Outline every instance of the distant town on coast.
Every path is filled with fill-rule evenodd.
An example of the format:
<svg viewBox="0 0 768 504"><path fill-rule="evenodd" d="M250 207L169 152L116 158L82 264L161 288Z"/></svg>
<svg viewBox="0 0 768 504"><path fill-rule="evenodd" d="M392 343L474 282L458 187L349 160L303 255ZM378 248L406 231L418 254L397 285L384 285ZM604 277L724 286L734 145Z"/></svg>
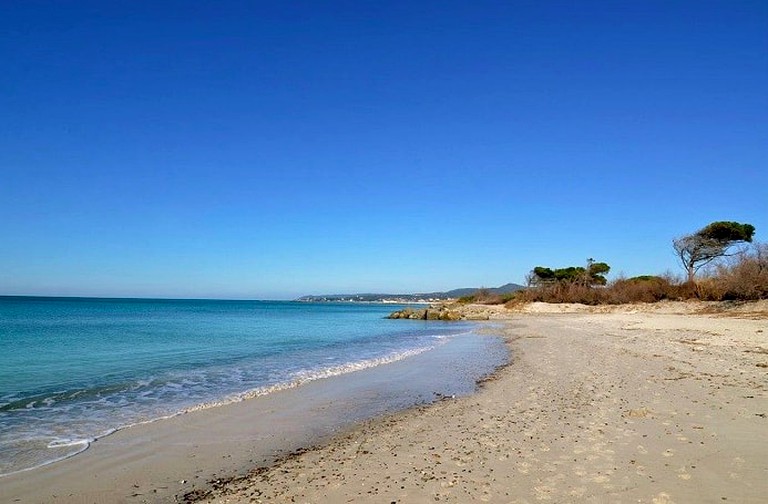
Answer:
<svg viewBox="0 0 768 504"><path fill-rule="evenodd" d="M392 294L370 293L313 295L307 295L296 299L296 301L303 302L366 302L389 303L395 304L402 303L426 303L459 298L472 295L481 290L485 291L489 294L498 295L508 294L525 288L524 286L513 283L509 283L495 288L461 288L448 291L440 292L405 294Z"/></svg>

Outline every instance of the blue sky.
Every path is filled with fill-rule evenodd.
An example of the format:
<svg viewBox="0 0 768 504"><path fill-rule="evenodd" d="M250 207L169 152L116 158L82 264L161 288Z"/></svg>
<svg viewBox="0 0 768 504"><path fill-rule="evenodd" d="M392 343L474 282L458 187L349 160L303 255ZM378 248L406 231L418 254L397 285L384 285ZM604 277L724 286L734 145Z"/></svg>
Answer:
<svg viewBox="0 0 768 504"><path fill-rule="evenodd" d="M304 294L365 291L410 292L521 282L532 267L581 264L591 256L628 275L678 271L670 240L719 219L753 223L759 242L768 238L768 3L763 1L407 2L43 2L27 0L0 4L0 294L256 298L289 298Z"/></svg>

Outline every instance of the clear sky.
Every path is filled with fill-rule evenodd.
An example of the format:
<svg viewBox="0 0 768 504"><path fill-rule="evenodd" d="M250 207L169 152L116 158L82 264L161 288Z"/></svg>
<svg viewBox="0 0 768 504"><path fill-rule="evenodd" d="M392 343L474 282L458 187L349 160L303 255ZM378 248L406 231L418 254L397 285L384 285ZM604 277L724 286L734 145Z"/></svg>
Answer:
<svg viewBox="0 0 768 504"><path fill-rule="evenodd" d="M289 298L304 294L371 291L413 292L521 282L532 267L582 264L591 256L628 275L678 271L670 240L719 219L753 223L758 241L768 241L768 1L753 1L376 1L49 2L4 0L0 5L0 294L256 298Z"/></svg>

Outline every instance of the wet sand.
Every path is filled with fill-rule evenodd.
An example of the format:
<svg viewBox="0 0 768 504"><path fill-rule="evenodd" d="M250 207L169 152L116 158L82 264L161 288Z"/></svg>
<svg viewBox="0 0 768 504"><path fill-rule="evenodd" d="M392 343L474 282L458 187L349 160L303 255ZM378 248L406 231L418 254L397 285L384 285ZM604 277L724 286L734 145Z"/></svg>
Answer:
<svg viewBox="0 0 768 504"><path fill-rule="evenodd" d="M42 470L0 479L0 502L172 502L186 498L211 502L417 502L627 502L656 503L718 502L763 503L768 492L768 307L765 303L723 313L711 306L680 304L610 308L534 304L514 312L498 307L468 307L468 314L499 320L512 353L512 363L495 374L476 395L454 398L363 422L351 430L331 427L324 434L302 438L291 432L294 453L285 457L285 439L259 439L252 429L263 419L250 401L145 426L137 434L125 431L106 438L102 447ZM284 411L276 420L288 426L304 424L300 411L285 410L285 398L275 394L275 410ZM316 398L325 387L309 383L296 403ZM344 411L332 396L311 406ZM259 458L269 443L275 443L273 459Z"/></svg>
<svg viewBox="0 0 768 504"><path fill-rule="evenodd" d="M660 306L589 310L581 307L531 305L524 313L509 314L491 307L490 318L512 318L505 331L513 354L513 363L496 374L477 394L373 421L321 447L294 455L268 470L255 471L249 476L223 485L206 496L209 502L380 502L384 503L483 502L630 502L635 503L764 502L768 492L768 322L764 309L694 315L703 307L669 304Z"/></svg>

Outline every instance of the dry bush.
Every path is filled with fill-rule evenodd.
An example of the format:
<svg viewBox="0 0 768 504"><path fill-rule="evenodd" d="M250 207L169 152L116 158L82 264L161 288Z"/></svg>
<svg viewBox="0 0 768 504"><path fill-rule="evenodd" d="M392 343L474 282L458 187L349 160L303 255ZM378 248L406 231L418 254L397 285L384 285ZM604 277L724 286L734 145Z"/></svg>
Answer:
<svg viewBox="0 0 768 504"><path fill-rule="evenodd" d="M516 292L511 293L499 294L492 293L489 289L482 288L473 294L459 298L457 301L462 304L476 303L479 304L493 305L504 304L516 298Z"/></svg>
<svg viewBox="0 0 768 504"><path fill-rule="evenodd" d="M605 287L596 287L586 286L574 283L563 282L531 288L516 293L514 302L532 302L536 301L552 303L577 303L590 305L605 304L649 303L665 300L679 300L697 298L697 285L682 283L678 279L669 274L660 276L644 276L629 278L618 278Z"/></svg>
<svg viewBox="0 0 768 504"><path fill-rule="evenodd" d="M620 278L611 283L607 291L608 300L612 304L634 303L641 302L649 303L667 299L675 299L678 295L674 285L670 283L667 279L657 276L644 276L626 279Z"/></svg>
<svg viewBox="0 0 768 504"><path fill-rule="evenodd" d="M723 284L718 278L712 277L706 277L700 279L695 285L695 291L696 293L695 298L705 301L718 301L723 300L725 292Z"/></svg>
<svg viewBox="0 0 768 504"><path fill-rule="evenodd" d="M712 301L768 299L768 244L755 244L749 250L711 268L708 273L695 282L685 281L680 277L668 272L658 276L642 276L630 278L618 278L605 287L593 287L571 282L564 281L532 287L515 293L511 298L495 298L489 295L482 302L489 304L499 304L504 302L509 306L530 302L600 304L650 303L665 300L683 300L696 299Z"/></svg>
<svg viewBox="0 0 768 504"><path fill-rule="evenodd" d="M591 287L569 282L557 282L559 283L530 288L516 293L515 301L536 302L534 301L553 303L578 303L592 305L604 303L606 301L605 288L596 287Z"/></svg>
<svg viewBox="0 0 768 504"><path fill-rule="evenodd" d="M474 294L473 298L473 302L480 304L492 305L503 304L509 301L514 298L514 293L498 294L493 293L487 289L480 289Z"/></svg>
<svg viewBox="0 0 768 504"><path fill-rule="evenodd" d="M510 299L504 303L504 306L509 309L515 309L524 305L529 302L524 298L524 291L519 291L511 295Z"/></svg>
<svg viewBox="0 0 768 504"><path fill-rule="evenodd" d="M768 244L756 244L750 250L733 258L730 262L721 264L715 267L713 272L699 282L701 299L714 300L755 300L768 298Z"/></svg>
<svg viewBox="0 0 768 504"><path fill-rule="evenodd" d="M491 294L484 297L476 299L475 302L480 304L493 305L504 304L514 299L515 297L515 293L508 293L506 294Z"/></svg>

